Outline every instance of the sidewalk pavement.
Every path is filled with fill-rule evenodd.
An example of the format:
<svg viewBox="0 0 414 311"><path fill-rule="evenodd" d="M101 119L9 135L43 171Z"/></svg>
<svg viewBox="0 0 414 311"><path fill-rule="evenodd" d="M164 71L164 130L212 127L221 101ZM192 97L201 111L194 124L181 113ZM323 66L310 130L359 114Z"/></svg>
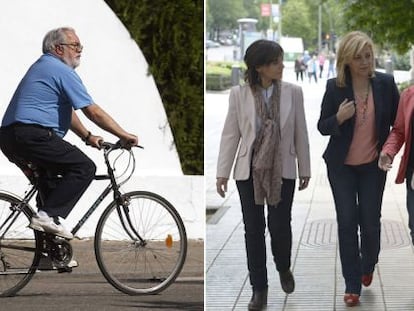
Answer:
<svg viewBox="0 0 414 311"><path fill-rule="evenodd" d="M303 88L311 151L312 178L308 189L296 192L292 212L293 247L292 252L292 268L296 282L296 288L294 293L287 295L281 289L277 272L272 261L268 238L268 259L269 293L267 310L296 310L300 311L317 310L344 310L348 309L343 302L344 282L342 277L338 249L334 204L326 174L326 168L321 155L329 138L320 135L316 127L326 81L323 77L318 83L298 82ZM220 93L207 93L205 103L205 154L206 202L207 208L218 208L217 212L209 220L206 229L206 291L205 298L206 310L246 310L251 296L251 288L248 277L244 240L244 232L238 195L234 181L230 182L226 198L222 199L215 193L215 170L221 132L228 105L228 91ZM361 304L351 310L379 311L384 310L414 310L414 256L407 225L407 214L405 206L405 186L394 183L398 162L397 160L388 176L383 202L382 215L382 248L371 286L362 290ZM296 83L290 68L285 68L285 80Z"/></svg>

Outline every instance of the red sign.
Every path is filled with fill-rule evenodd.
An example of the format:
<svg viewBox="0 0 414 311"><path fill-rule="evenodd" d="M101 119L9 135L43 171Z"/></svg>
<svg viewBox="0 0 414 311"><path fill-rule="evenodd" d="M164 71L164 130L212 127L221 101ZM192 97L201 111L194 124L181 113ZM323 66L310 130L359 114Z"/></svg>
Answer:
<svg viewBox="0 0 414 311"><path fill-rule="evenodd" d="M271 4L262 3L261 6L261 16L270 16L271 14Z"/></svg>

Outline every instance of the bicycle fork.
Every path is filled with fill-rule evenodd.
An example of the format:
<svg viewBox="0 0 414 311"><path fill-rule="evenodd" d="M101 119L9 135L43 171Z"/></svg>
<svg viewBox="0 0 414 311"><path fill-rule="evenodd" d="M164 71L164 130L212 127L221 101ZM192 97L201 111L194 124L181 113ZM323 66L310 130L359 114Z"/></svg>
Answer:
<svg viewBox="0 0 414 311"><path fill-rule="evenodd" d="M123 228L127 234L132 240L137 242L139 247L144 247L147 243L139 234L134 227L132 223L131 219L129 215L129 208L130 202L129 198L120 194L119 190L116 190L114 196L117 203L117 211L121 224Z"/></svg>

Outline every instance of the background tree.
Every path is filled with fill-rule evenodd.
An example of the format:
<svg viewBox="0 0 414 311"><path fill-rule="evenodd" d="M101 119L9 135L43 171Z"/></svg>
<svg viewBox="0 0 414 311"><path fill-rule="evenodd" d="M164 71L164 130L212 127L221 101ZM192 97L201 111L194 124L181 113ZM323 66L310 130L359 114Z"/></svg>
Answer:
<svg viewBox="0 0 414 311"><path fill-rule="evenodd" d="M296 0L294 1L289 1L282 6L282 36L295 37L301 37L304 42L305 49L309 49L311 47L315 49L317 41L317 33L318 29L317 24L313 23L312 12L315 8L315 7L309 5L309 0Z"/></svg>
<svg viewBox="0 0 414 311"><path fill-rule="evenodd" d="M207 13L209 17L207 20L207 28L210 34L210 38L214 40L218 40L220 36L220 32L223 30L237 29L238 26L237 19L245 17L246 12L243 6L243 0L208 0L208 4L207 7L208 11Z"/></svg>
<svg viewBox="0 0 414 311"><path fill-rule="evenodd" d="M182 0L178 1L162 0L153 1L145 0L105 0L106 2L122 21L140 47L149 65L149 73L153 75L162 99L173 135L183 170L185 174L203 174L204 166L203 132L204 76L203 70L204 62L203 52L204 48L204 9L203 0Z"/></svg>
<svg viewBox="0 0 414 311"><path fill-rule="evenodd" d="M414 2L411 0L400 0L396 1L384 0L367 0L351 1L341 0L345 8L345 22L348 29L353 30L358 29L370 33L375 43L384 46L388 46L393 49L402 54L408 51L414 45Z"/></svg>

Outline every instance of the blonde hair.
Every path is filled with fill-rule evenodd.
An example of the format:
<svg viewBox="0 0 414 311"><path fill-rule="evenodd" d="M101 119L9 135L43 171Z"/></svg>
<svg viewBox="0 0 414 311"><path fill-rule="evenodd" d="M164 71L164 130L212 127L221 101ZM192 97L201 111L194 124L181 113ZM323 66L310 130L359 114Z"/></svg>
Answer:
<svg viewBox="0 0 414 311"><path fill-rule="evenodd" d="M366 34L360 31L352 31L345 35L341 40L338 48L337 57L337 62L336 66L337 70L337 76L336 83L338 87L346 87L346 71L349 71L348 65L356 55L360 53L365 47L369 48L371 52L372 58L370 73L369 75L371 78L375 76L375 67L374 46L373 42L370 37Z"/></svg>

